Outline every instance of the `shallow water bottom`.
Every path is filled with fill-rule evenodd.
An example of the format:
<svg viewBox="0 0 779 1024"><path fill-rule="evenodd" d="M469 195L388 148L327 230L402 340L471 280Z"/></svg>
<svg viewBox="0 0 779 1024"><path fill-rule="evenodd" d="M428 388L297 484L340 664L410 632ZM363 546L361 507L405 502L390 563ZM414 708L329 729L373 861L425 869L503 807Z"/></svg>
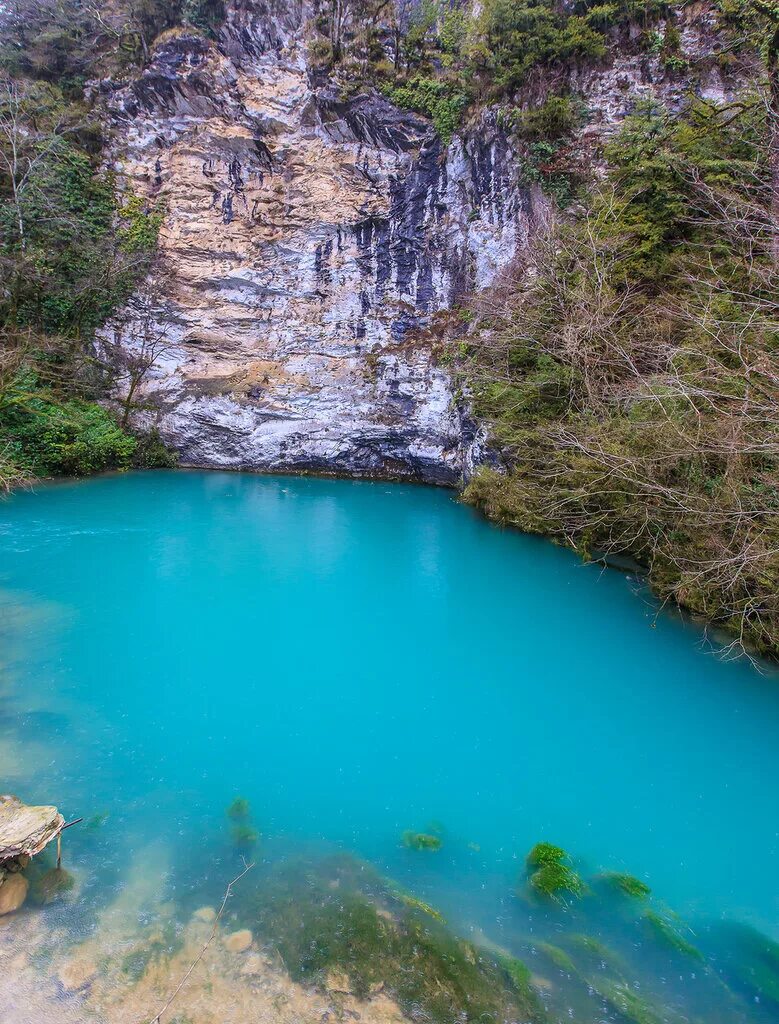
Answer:
<svg viewBox="0 0 779 1024"><path fill-rule="evenodd" d="M46 907L29 905L0 921L0 992L4 1024L98 1021L113 1024L159 1020L175 1024L239 1024L247 1021L305 1024L330 1020L359 1020L367 1024L398 1024L402 1021L582 1022L611 1021L638 1024L770 1022L776 1019L777 946L749 929L714 924L696 934L664 906L617 892L606 876L592 877L582 899L556 904L537 900L529 889L516 891L524 928L515 927L509 944L498 944L480 929L450 928L441 913L367 863L342 852L269 849L263 857L236 856L234 882L218 899L202 903L215 889L194 879L174 881L170 846L155 840L138 852L111 895L86 909L80 882Z"/></svg>

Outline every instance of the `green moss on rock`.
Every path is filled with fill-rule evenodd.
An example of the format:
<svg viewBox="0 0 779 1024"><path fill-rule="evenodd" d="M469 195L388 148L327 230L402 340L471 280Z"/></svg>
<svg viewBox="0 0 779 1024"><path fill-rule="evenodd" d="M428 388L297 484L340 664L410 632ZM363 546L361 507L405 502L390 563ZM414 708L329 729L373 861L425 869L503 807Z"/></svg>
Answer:
<svg viewBox="0 0 779 1024"><path fill-rule="evenodd" d="M656 1006L645 997L640 994L625 981L615 981L606 977L596 976L588 979L589 984L608 1005L619 1013L624 1019L632 1024L667 1024L669 1018L662 1008Z"/></svg>
<svg viewBox="0 0 779 1024"><path fill-rule="evenodd" d="M563 849L548 843L539 843L531 850L526 859L529 873L529 884L535 892L543 897L561 901L567 897L580 898L584 893L586 888L581 878L566 861L570 859Z"/></svg>
<svg viewBox="0 0 779 1024"><path fill-rule="evenodd" d="M440 837L429 833L415 832L409 830L404 832L402 837L403 845L408 848L419 851L423 850L438 851L442 846L442 841Z"/></svg>
<svg viewBox="0 0 779 1024"><path fill-rule="evenodd" d="M676 924L667 918L653 911L649 910L644 913L643 918L654 938L680 954L698 960L704 959L701 952L684 937Z"/></svg>
<svg viewBox="0 0 779 1024"><path fill-rule="evenodd" d="M535 869L543 866L561 863L569 858L565 851L561 848L549 843L542 842L535 845L531 850L527 856L526 861L528 869Z"/></svg>
<svg viewBox="0 0 779 1024"><path fill-rule="evenodd" d="M607 872L600 876L600 880L604 882L608 887L620 894L635 899L643 899L648 898L651 894L651 889L646 883L632 875L614 872Z"/></svg>
<svg viewBox="0 0 779 1024"><path fill-rule="evenodd" d="M231 837L234 844L238 846L251 846L259 840L259 832L248 823L244 822L240 822L233 825L231 829Z"/></svg>
<svg viewBox="0 0 779 1024"><path fill-rule="evenodd" d="M404 906L411 910L416 910L427 915L440 922L444 921L443 915L437 910L427 903L406 893L398 892L397 897Z"/></svg>
<svg viewBox="0 0 779 1024"><path fill-rule="evenodd" d="M456 937L419 905L371 870L339 859L329 864L288 866L259 893L248 924L276 948L294 981L324 986L332 971L347 975L350 989L359 998L367 998L374 986L380 985L411 1019L437 1023L518 1020L540 1024L547 1018L520 964Z"/></svg>
<svg viewBox="0 0 779 1024"><path fill-rule="evenodd" d="M763 1002L771 1002L779 1009L779 943L748 925L732 922L721 922L712 928L712 936L725 952L719 959L723 966L725 975L737 986Z"/></svg>
<svg viewBox="0 0 779 1024"><path fill-rule="evenodd" d="M242 797L235 797L227 808L226 813L230 820L235 821L247 821L250 815L250 806L248 800Z"/></svg>
<svg viewBox="0 0 779 1024"><path fill-rule="evenodd" d="M576 967L570 956L560 947L550 943L542 942L537 945L538 950L559 969L567 973L573 974L577 973Z"/></svg>
<svg viewBox="0 0 779 1024"><path fill-rule="evenodd" d="M534 891L545 897L561 899L566 894L577 898L584 894L584 884L579 876L570 868L563 864L549 864L538 869L530 876L530 883Z"/></svg>

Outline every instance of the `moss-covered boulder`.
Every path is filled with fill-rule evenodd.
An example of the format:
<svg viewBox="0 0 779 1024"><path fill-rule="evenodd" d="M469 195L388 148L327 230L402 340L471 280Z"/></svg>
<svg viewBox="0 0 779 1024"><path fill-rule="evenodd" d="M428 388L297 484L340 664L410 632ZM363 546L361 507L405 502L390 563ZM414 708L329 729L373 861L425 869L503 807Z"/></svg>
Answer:
<svg viewBox="0 0 779 1024"><path fill-rule="evenodd" d="M242 797L235 797L226 810L226 814L231 821L237 822L248 821L250 817L250 806L247 799Z"/></svg>
<svg viewBox="0 0 779 1024"><path fill-rule="evenodd" d="M415 832L408 830L403 833L402 839L403 845L407 848L419 851L437 851L441 849L442 843L440 836L431 833Z"/></svg>

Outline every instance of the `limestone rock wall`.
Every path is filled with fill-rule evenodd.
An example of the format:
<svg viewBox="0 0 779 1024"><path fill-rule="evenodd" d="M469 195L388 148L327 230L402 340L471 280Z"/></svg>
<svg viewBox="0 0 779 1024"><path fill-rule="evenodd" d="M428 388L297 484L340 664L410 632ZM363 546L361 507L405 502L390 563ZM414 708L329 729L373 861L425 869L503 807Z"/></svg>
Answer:
<svg viewBox="0 0 779 1024"><path fill-rule="evenodd" d="M306 65L305 12L301 5L283 4L276 13L267 3L245 0L229 5L228 20L217 45L194 34L175 34L158 46L151 66L128 87L102 83L103 99L115 127L116 171L128 187L166 210L160 238L160 260L152 281L102 335L105 349L143 356L144 347L156 355L143 386L147 424L155 423L186 464L261 469L306 469L455 483L478 456L477 433L457 399L449 375L436 361L427 329L435 312L449 308L465 290L490 283L531 229L537 197L519 187L508 141L487 118L480 132L445 149L426 122L393 106L372 90L344 98L334 86L314 87Z"/></svg>

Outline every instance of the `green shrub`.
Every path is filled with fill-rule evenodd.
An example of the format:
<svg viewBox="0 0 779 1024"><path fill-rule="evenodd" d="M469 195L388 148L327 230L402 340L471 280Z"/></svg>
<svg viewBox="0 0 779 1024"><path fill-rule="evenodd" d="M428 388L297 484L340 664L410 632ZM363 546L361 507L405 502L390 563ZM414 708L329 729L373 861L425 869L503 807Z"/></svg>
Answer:
<svg viewBox="0 0 779 1024"><path fill-rule="evenodd" d="M107 412L83 397L100 395L91 345L94 332L129 295L150 266L162 217L161 210L130 194L122 204L117 203L114 176L95 165L102 139L98 123L83 106L52 85L25 79L17 82L0 104L15 104L13 115L20 125L14 142L21 167L28 168L15 197L8 180L0 176L0 260L4 268L4 287L0 291L0 329L13 371L4 368L0 391L0 487L26 475L81 474L129 466L139 446L118 427ZM144 458L160 458L161 452L147 445ZM9 155L10 136L0 140L4 158Z"/></svg>
<svg viewBox="0 0 779 1024"><path fill-rule="evenodd" d="M533 68L555 64L572 64L581 60L597 61L606 56L606 43L593 15L572 14L549 0L486 0L483 6L480 27L484 37L488 63L498 89L512 90L523 83Z"/></svg>
<svg viewBox="0 0 779 1024"><path fill-rule="evenodd" d="M175 452L171 451L163 442L157 429L153 427L149 432L134 433L136 444L133 460L133 467L140 469L166 469L175 468L178 462L178 458Z"/></svg>
<svg viewBox="0 0 779 1024"><path fill-rule="evenodd" d="M693 100L680 117L653 102L640 101L607 148L608 178L591 193L587 215L557 227L552 238L538 240L533 254L537 273L504 290L484 321L491 341L482 348L474 329L466 371L478 414L488 421L509 472L482 471L469 484L465 496L499 521L560 538L588 557L593 552L627 555L646 567L655 590L766 651L779 652L779 536L775 513L779 505L779 431L774 417L763 414L774 388L767 370L777 349L777 270L762 226L770 218L771 186L764 107L746 104L735 112ZM548 175L554 143L537 141L528 148L544 155L540 173ZM739 436L737 449L722 441Z"/></svg>
<svg viewBox="0 0 779 1024"><path fill-rule="evenodd" d="M416 76L404 84L380 83L379 87L385 96L398 106L422 113L431 118L435 127L443 142L447 144L461 124L463 115L469 101L467 91L454 89L449 83L441 80Z"/></svg>
<svg viewBox="0 0 779 1024"><path fill-rule="evenodd" d="M225 18L224 0L183 0L181 7L181 20L212 36L216 35L218 30Z"/></svg>
<svg viewBox="0 0 779 1024"><path fill-rule="evenodd" d="M514 124L518 133L524 138L531 141L542 140L552 141L568 136L578 127L582 120L582 111L570 96L551 95L540 105L517 113L514 119Z"/></svg>
<svg viewBox="0 0 779 1024"><path fill-rule="evenodd" d="M13 459L20 467L36 476L65 475L85 475L110 469L124 469L130 467L136 448L136 441L122 430L106 410L93 402L76 399L59 400L43 391L25 399L23 404L7 404L0 409L0 440L6 443Z"/></svg>

